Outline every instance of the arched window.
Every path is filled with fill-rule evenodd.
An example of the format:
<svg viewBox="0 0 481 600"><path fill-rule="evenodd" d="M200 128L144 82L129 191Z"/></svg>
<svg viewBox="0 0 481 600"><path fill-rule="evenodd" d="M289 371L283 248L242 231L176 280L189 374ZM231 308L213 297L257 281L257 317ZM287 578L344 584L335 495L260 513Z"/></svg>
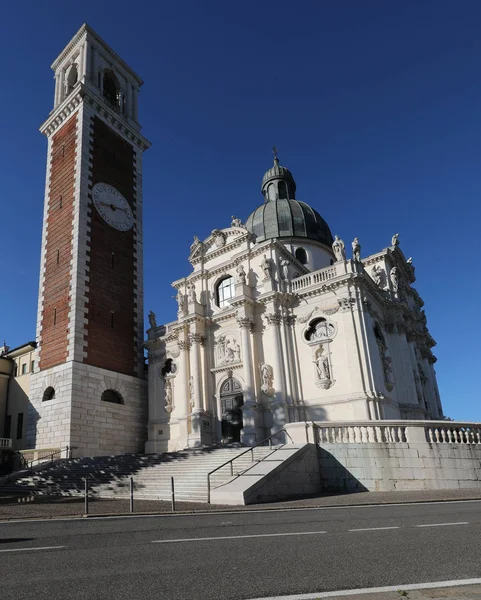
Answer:
<svg viewBox="0 0 481 600"><path fill-rule="evenodd" d="M50 387L47 387L43 394L42 401L47 401L51 400L55 398L55 390L52 386L48 386Z"/></svg>
<svg viewBox="0 0 481 600"><path fill-rule="evenodd" d="M335 326L324 318L320 317L311 321L308 328L305 333L305 339L309 342L317 342L322 341L328 339L332 339L335 333Z"/></svg>
<svg viewBox="0 0 481 600"><path fill-rule="evenodd" d="M227 276L218 283L216 289L216 299L217 305L221 308L228 306L230 304L230 300L235 296L235 282L233 277Z"/></svg>
<svg viewBox="0 0 481 600"><path fill-rule="evenodd" d="M115 108L119 108L119 91L120 87L116 75L111 71L108 70L104 72L103 79L103 95L106 100Z"/></svg>
<svg viewBox="0 0 481 600"><path fill-rule="evenodd" d="M278 186L278 198L281 199L287 199L287 187L286 182L282 181L279 181Z"/></svg>
<svg viewBox="0 0 481 600"><path fill-rule="evenodd" d="M296 249L295 254L296 259L302 264L307 264L308 260L307 254L304 248L300 247Z"/></svg>
<svg viewBox="0 0 481 600"><path fill-rule="evenodd" d="M78 73L77 66L74 62L69 69L67 76L67 89L66 91L68 95L73 89L78 80Z"/></svg>
<svg viewBox="0 0 481 600"><path fill-rule="evenodd" d="M165 363L164 367L163 367L161 372L163 377L165 377L165 375L172 374L172 375L176 373L177 369L177 367L172 358L168 358Z"/></svg>
<svg viewBox="0 0 481 600"><path fill-rule="evenodd" d="M123 404L123 399L121 395L116 391L111 389L107 389L102 393L101 400L105 402L109 402L119 404Z"/></svg>

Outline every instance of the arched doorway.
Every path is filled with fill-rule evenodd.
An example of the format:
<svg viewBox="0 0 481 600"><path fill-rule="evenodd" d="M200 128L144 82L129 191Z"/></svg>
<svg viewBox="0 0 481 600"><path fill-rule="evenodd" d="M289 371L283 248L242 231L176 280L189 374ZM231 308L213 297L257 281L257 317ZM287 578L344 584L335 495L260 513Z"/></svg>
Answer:
<svg viewBox="0 0 481 600"><path fill-rule="evenodd" d="M231 376L222 385L220 391L221 411L222 443L233 443L240 442L240 433L243 426L242 413L243 397L241 384Z"/></svg>

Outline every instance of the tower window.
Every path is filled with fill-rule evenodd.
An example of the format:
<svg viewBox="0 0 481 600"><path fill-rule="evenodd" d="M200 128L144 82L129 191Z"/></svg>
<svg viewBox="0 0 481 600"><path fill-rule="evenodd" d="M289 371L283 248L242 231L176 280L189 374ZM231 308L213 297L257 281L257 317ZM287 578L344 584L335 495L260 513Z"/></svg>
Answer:
<svg viewBox="0 0 481 600"><path fill-rule="evenodd" d="M72 91L76 84L78 80L78 71L77 66L74 62L69 69L66 80L66 95L70 94L71 90Z"/></svg>
<svg viewBox="0 0 481 600"><path fill-rule="evenodd" d="M53 324L56 325L57 319L57 310L55 307L54 309Z"/></svg>
<svg viewBox="0 0 481 600"><path fill-rule="evenodd" d="M42 401L47 401L51 400L55 398L55 390L52 386L48 386L50 387L47 387L43 394Z"/></svg>
<svg viewBox="0 0 481 600"><path fill-rule="evenodd" d="M61 194L59 200L58 208L62 208L63 201L63 197Z"/></svg>
<svg viewBox="0 0 481 600"><path fill-rule="evenodd" d="M56 260L56 264L58 265L59 263L60 255L60 251L61 250L57 249Z"/></svg>
<svg viewBox="0 0 481 600"><path fill-rule="evenodd" d="M116 76L111 70L105 70L103 77L103 95L109 104L115 108L120 108L120 104L119 100L120 96L119 92L120 86Z"/></svg>
<svg viewBox="0 0 481 600"><path fill-rule="evenodd" d="M301 247L300 247L296 249L295 254L296 259L303 265L307 264L308 260L307 254L305 249Z"/></svg>
<svg viewBox="0 0 481 600"><path fill-rule="evenodd" d="M124 404L123 399L121 395L116 391L112 389L108 389L103 392L101 397L101 401L119 404Z"/></svg>
<svg viewBox="0 0 481 600"><path fill-rule="evenodd" d="M216 290L216 297L217 305L221 308L228 306L230 304L230 300L235 296L235 282L233 277L227 276L218 283Z"/></svg>
<svg viewBox="0 0 481 600"><path fill-rule="evenodd" d="M27 373L27 365L28 364L24 363L23 362L21 371L22 375L23 375Z"/></svg>

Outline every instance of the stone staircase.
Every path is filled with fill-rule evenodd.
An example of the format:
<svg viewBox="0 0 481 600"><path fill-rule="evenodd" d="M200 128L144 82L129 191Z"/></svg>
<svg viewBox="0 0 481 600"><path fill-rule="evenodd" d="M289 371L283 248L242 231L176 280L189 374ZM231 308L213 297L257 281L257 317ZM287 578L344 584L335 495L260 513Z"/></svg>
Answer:
<svg viewBox="0 0 481 600"><path fill-rule="evenodd" d="M130 476L134 481L134 499L171 500L171 477L174 477L176 501L207 502L207 474L227 461L245 452L247 448L207 448L189 450L173 453L142 455L130 454L114 456L92 457L65 460L31 474L19 474L14 480L11 476L0 488L0 494L47 496L84 496L84 479L88 475L89 480L90 496L100 498L127 498L130 494ZM233 462L233 473L235 477L273 453L278 448L258 447L253 449L254 463L250 451ZM211 490L224 484L232 478L230 465L226 465L211 476Z"/></svg>

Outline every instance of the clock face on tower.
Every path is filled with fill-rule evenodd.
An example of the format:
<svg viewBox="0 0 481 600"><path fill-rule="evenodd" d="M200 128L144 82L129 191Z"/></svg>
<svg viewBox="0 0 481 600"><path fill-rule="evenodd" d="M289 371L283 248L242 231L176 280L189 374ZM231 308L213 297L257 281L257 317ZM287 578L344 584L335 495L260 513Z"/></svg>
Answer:
<svg viewBox="0 0 481 600"><path fill-rule="evenodd" d="M93 202L98 212L105 222L114 228L120 231L127 231L131 229L133 225L134 219L132 211L128 202L122 194L117 189L110 185L105 183L98 183L93 186L92 193Z"/></svg>

